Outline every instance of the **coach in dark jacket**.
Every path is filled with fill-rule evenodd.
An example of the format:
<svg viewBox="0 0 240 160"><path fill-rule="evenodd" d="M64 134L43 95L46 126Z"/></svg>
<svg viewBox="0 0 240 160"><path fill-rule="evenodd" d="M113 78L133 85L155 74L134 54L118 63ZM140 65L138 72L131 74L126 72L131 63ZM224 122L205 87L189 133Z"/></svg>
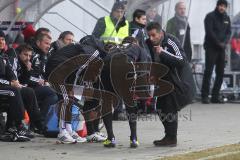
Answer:
<svg viewBox="0 0 240 160"><path fill-rule="evenodd" d="M216 76L214 85L212 91L212 95L211 102L214 103L223 103L222 99L219 98L219 93L223 80L224 71L225 63L225 52L226 46L230 38L231 34L231 24L229 16L226 13L226 11L228 4L226 0L218 0L216 8L213 12L211 12L206 16L204 21L205 29L206 34L205 37L204 47L206 52L205 55L205 68L202 86L202 103L209 103L209 99L208 97L209 93L210 81L212 74L214 66L215 64L216 66Z"/></svg>
<svg viewBox="0 0 240 160"><path fill-rule="evenodd" d="M15 124L19 131L25 131L23 132L19 132L26 136L33 137L32 133L27 131L26 130L23 126L22 123L23 118L24 114L24 110L26 109L30 117L31 124L32 124L40 130L44 129L43 128L40 118L40 113L36 98L34 92L31 88L25 87L19 82L17 77L12 69L12 65L10 64L9 57L4 53L5 41L5 36L3 32L0 32L0 86L0 90L10 91L14 93L14 96L10 96L9 99L9 107L7 128L9 128L13 127L13 122L15 122Z"/></svg>
<svg viewBox="0 0 240 160"><path fill-rule="evenodd" d="M33 52L28 46L22 46L22 49L19 50L19 61L23 61L23 60L20 55L24 55L25 48L32 57L31 62L31 66L28 73L27 74L31 77L29 77L27 85L32 88L33 88L36 94L38 101L40 105L42 118L45 119L50 105L57 103L58 98L54 90L50 87L48 82L46 78L45 77L45 71L50 47L51 43L51 37L47 34L40 34L34 39L36 40L33 48ZM21 70L25 69L24 68L23 66Z"/></svg>
<svg viewBox="0 0 240 160"><path fill-rule="evenodd" d="M173 84L173 77L176 77L176 70L180 70L184 65L187 61L184 51L179 42L176 38L164 32L161 27L159 23L153 22L147 26L147 30L149 38L147 41L149 47L153 62L160 63L166 65L169 69L168 73L162 78L168 81ZM154 145L159 146L177 146L177 138L178 116L178 106L174 96L174 91L162 97L158 97L157 102L157 108L160 119L162 121L165 131L165 136L163 139L153 141ZM168 53L162 51L167 49ZM170 119L166 118L170 116Z"/></svg>
<svg viewBox="0 0 240 160"><path fill-rule="evenodd" d="M5 35L1 30L0 33L0 90L5 91L13 92L14 94L14 96L9 96L9 102L8 100L9 108L7 114L8 112L8 120L7 129L11 127L13 127L12 124L14 121L17 127L19 127L22 123L23 118L24 120L23 114L24 116L24 106L20 91L20 89L19 89L21 86L16 77L14 73L11 68L8 58L5 54L5 45L6 47ZM0 102L0 107L2 107L2 102Z"/></svg>

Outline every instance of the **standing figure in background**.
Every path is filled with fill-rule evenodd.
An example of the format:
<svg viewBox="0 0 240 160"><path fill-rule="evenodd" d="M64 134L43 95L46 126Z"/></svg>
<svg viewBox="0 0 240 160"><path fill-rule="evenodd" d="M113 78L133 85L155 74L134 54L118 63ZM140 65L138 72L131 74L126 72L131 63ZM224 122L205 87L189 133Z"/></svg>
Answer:
<svg viewBox="0 0 240 160"><path fill-rule="evenodd" d="M231 34L231 22L229 17L226 12L227 7L229 3L225 0L218 0L216 7L214 11L209 13L205 18L204 22L205 28L205 33L206 31L205 37L204 48L206 52L205 53L205 68L202 86L202 94L201 92L202 100L202 104L206 104L210 103L208 95L209 95L210 81L212 74L214 66L216 64L215 68L216 76L212 92L211 102L214 103L223 103L223 101L219 96L220 89L223 81L225 62L225 50L228 42L229 42Z"/></svg>
<svg viewBox="0 0 240 160"><path fill-rule="evenodd" d="M58 50L68 45L73 43L74 39L74 34L70 31L66 31L62 32L59 36L58 40L53 42L51 45L50 54L53 54Z"/></svg>
<svg viewBox="0 0 240 160"><path fill-rule="evenodd" d="M190 27L187 21L186 12L186 6L184 2L180 1L175 6L175 16L168 21L167 24L166 32L167 32L175 36L179 40L185 51L185 53L189 62L191 61L192 57L192 51L190 33Z"/></svg>
<svg viewBox="0 0 240 160"><path fill-rule="evenodd" d="M147 10L147 24L151 22L158 22L161 26L162 24L162 17L158 14L157 9L157 8L151 8Z"/></svg>
<svg viewBox="0 0 240 160"><path fill-rule="evenodd" d="M133 14L133 20L134 21L130 22L130 35L138 40L139 46L142 47L149 56L149 60L150 58L151 60L149 50L147 45L145 41L146 41L148 37L145 29L147 22L146 16L146 12L144 10L136 9Z"/></svg>
<svg viewBox="0 0 240 160"><path fill-rule="evenodd" d="M125 4L122 2L118 2L114 3L110 16L106 16L99 19L93 31L92 35L99 39L103 40L105 43L110 42L117 43L115 44L120 44L125 37L129 36L129 22L125 19L124 15L125 11Z"/></svg>

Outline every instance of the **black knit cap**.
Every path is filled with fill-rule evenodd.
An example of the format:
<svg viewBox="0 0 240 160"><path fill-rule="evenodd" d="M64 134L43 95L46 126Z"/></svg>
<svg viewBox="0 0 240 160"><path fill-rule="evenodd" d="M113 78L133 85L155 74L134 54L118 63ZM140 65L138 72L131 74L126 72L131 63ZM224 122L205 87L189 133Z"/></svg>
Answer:
<svg viewBox="0 0 240 160"><path fill-rule="evenodd" d="M112 12L118 10L116 9L120 9L124 10L125 8L125 4L122 2L115 2L112 8Z"/></svg>
<svg viewBox="0 0 240 160"><path fill-rule="evenodd" d="M6 38L4 37L6 37L5 33L1 30L0 31L0 37Z"/></svg>
<svg viewBox="0 0 240 160"><path fill-rule="evenodd" d="M228 2L225 0L218 0L217 2L217 6L222 5L222 4L226 6L228 6Z"/></svg>

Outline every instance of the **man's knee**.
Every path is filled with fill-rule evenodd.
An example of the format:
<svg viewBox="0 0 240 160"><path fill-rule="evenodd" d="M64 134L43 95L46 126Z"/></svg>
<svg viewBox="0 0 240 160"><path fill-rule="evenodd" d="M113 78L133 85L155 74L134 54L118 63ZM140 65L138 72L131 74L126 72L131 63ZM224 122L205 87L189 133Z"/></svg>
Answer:
<svg viewBox="0 0 240 160"><path fill-rule="evenodd" d="M22 87L24 88L20 88L22 89L20 90L22 94L22 95L31 96L35 95L35 93L33 89L28 87Z"/></svg>

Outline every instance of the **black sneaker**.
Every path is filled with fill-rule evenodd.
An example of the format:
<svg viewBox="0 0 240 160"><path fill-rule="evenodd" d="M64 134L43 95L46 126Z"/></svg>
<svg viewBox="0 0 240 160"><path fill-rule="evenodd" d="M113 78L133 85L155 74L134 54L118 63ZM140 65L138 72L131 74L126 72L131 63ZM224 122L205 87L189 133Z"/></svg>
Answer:
<svg viewBox="0 0 240 160"><path fill-rule="evenodd" d="M212 97L211 99L211 103L219 104L223 104L224 102L224 100L222 98L218 97Z"/></svg>
<svg viewBox="0 0 240 160"><path fill-rule="evenodd" d="M152 143L156 146L161 147L176 147L177 145L177 138L176 137L172 138L172 137L165 136L163 139L159 140L156 140Z"/></svg>
<svg viewBox="0 0 240 160"><path fill-rule="evenodd" d="M30 141L30 138L29 138L25 136L19 135L17 129L15 128L11 128L7 129L5 133L3 134L5 135L1 135L0 140L7 142L25 142Z"/></svg>
<svg viewBox="0 0 240 160"><path fill-rule="evenodd" d="M116 147L116 143L115 138L110 139L112 140L106 139L103 143L104 147L111 148L112 148Z"/></svg>
<svg viewBox="0 0 240 160"><path fill-rule="evenodd" d="M29 138L34 138L35 136L34 137L34 132L32 132L32 131L25 128L26 127L20 127L22 128L18 129L18 135L23 136L25 136Z"/></svg>
<svg viewBox="0 0 240 160"><path fill-rule="evenodd" d="M130 148L137 148L139 145L139 141L136 139L132 139L134 140L130 140Z"/></svg>
<svg viewBox="0 0 240 160"><path fill-rule="evenodd" d="M202 103L203 104L209 104L210 102L209 98L207 97L202 97L202 101L201 99Z"/></svg>

